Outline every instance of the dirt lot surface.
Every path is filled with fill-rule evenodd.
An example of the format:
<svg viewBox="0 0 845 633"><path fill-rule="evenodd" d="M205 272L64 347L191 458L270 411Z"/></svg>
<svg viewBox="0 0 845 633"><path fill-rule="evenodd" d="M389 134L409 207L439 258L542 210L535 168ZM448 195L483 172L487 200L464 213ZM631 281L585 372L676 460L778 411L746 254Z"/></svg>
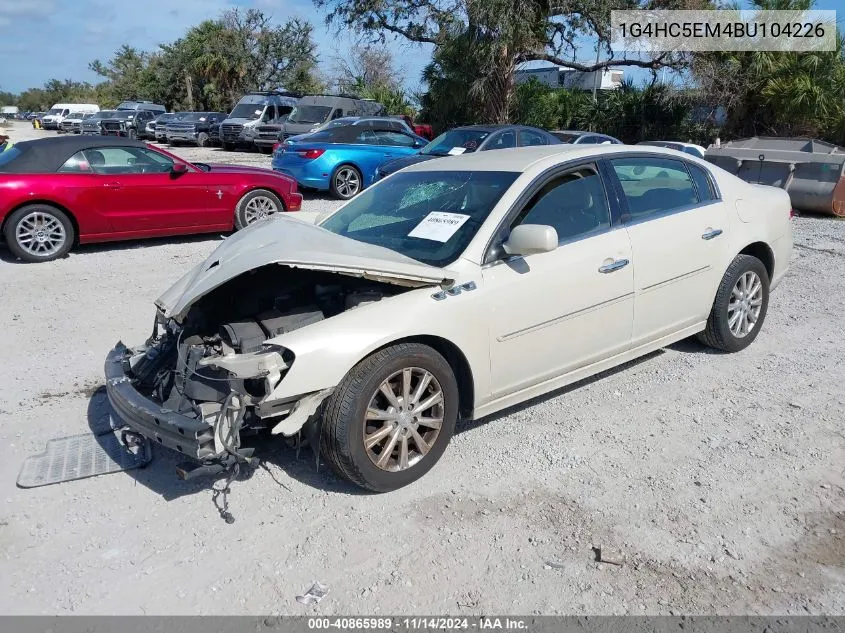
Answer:
<svg viewBox="0 0 845 633"><path fill-rule="evenodd" d="M221 241L215 236L79 248L62 260L40 265L17 264L0 249L0 446L0 613L117 614L544 613L579 614L845 614L845 342L841 319L845 298L845 222L809 216L795 220L796 249L790 273L772 296L767 321L757 341L742 353L722 356L687 340L634 363L481 422L463 423L441 462L423 479L397 493L365 495L315 465L312 454L274 445L266 451L262 469L232 485L232 526L219 519L208 481L180 482L173 473L177 458L160 449L149 468L29 490L14 485L24 457L42 451L47 439L85 432L107 412L101 390L103 357L119 338L133 345L149 336L155 298L191 265L205 257ZM188 159L269 165L266 155L178 149ZM293 599L317 579L331 590L317 606L305 607ZM317 212L337 203L307 195L304 209ZM596 562L593 547L620 565ZM32 131L17 127L16 139Z"/></svg>

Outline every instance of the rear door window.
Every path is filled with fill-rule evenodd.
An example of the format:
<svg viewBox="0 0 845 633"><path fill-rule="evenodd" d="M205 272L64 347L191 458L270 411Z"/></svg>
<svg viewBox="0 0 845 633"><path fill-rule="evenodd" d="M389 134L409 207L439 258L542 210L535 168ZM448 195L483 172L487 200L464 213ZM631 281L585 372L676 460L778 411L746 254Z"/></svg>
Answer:
<svg viewBox="0 0 845 633"><path fill-rule="evenodd" d="M623 158L609 160L619 180L626 200L629 212L628 217L623 217L623 221L646 219L651 216L659 215L698 203L699 199L695 184L682 161L652 157Z"/></svg>

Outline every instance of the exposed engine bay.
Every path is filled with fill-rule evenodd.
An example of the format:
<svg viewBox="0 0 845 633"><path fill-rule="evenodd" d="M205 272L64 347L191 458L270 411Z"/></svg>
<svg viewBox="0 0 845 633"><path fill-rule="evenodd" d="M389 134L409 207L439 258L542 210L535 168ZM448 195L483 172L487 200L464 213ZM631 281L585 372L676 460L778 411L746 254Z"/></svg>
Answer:
<svg viewBox="0 0 845 633"><path fill-rule="evenodd" d="M295 359L289 350L266 344L269 339L328 319L341 313L408 290L399 286L335 273L296 269L272 263L232 279L198 300L179 323L158 314L153 333L144 346L124 359L124 371L137 391L162 406L163 410L208 423L210 433L204 449L201 436L197 459L212 458L224 453L237 453L241 433L255 432L272 427L291 413L298 402L262 404L280 382Z"/></svg>

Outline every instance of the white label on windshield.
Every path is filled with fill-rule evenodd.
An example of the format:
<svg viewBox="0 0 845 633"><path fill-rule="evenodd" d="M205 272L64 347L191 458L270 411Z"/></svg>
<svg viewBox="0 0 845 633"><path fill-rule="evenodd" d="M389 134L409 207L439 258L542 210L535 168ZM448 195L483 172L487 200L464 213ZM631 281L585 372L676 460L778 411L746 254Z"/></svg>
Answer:
<svg viewBox="0 0 845 633"><path fill-rule="evenodd" d="M469 219L469 215L444 212L431 212L407 235L410 237L420 238L446 243L464 223Z"/></svg>
<svg viewBox="0 0 845 633"><path fill-rule="evenodd" d="M466 151L466 147L454 147L448 151L449 156L450 155L458 155L462 154Z"/></svg>
<svg viewBox="0 0 845 633"><path fill-rule="evenodd" d="M259 109L254 111L254 114L258 115L262 114L263 110L262 110Z"/></svg>

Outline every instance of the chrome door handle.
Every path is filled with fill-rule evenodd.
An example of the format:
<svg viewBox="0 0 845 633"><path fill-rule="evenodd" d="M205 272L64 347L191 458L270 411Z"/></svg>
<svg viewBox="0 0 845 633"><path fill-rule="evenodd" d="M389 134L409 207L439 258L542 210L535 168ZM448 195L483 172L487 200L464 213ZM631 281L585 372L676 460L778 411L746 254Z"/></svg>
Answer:
<svg viewBox="0 0 845 633"><path fill-rule="evenodd" d="M700 236L705 240L710 240L722 234L724 232L720 229L710 229Z"/></svg>
<svg viewBox="0 0 845 633"><path fill-rule="evenodd" d="M602 273L609 273L623 268L629 264L629 259L620 259L612 262L612 263L603 265L597 270Z"/></svg>

